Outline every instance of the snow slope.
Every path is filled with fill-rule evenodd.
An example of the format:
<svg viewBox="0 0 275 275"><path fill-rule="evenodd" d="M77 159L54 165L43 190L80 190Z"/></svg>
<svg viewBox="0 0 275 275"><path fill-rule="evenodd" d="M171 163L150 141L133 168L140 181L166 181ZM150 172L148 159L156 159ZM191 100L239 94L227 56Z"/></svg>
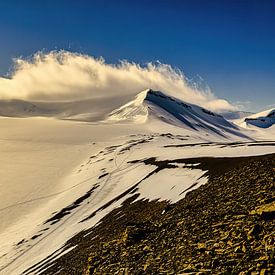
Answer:
<svg viewBox="0 0 275 275"><path fill-rule="evenodd" d="M0 198L0 243L0 274L19 274L25 271L29 274L36 274L46 269L52 261L72 248L66 245L67 241L78 232L96 225L102 217L134 195L139 199L166 200L173 203L183 198L190 191L207 182L208 176L207 169L201 165L201 157L221 157L257 155L275 153L275 139L256 140L253 131L236 126L223 118L198 106L189 104L168 96L161 92L147 90L137 95L134 100L111 112L106 120L90 123L71 121L62 121L50 118L0 118L0 127L6 130L0 132L1 187Z"/></svg>
<svg viewBox="0 0 275 275"><path fill-rule="evenodd" d="M77 101L57 101L53 102L49 101L35 101L13 100L6 100L0 99L0 116L5 117L20 117L24 118L33 117L46 117L62 119L69 119L73 120L94 122L99 120L103 120L106 114L112 111L114 106L120 106L122 99L118 97L111 99L111 104L106 100L100 98L96 99L88 99Z"/></svg>
<svg viewBox="0 0 275 275"><path fill-rule="evenodd" d="M275 109L271 109L246 117L244 120L245 123L251 125L256 126L262 128L268 128L275 124Z"/></svg>
<svg viewBox="0 0 275 275"><path fill-rule="evenodd" d="M224 112L220 113L224 118L231 121L234 120L232 121L239 119L241 119L252 115L255 113L244 111L226 111L228 112Z"/></svg>
<svg viewBox="0 0 275 275"><path fill-rule="evenodd" d="M193 104L190 104L166 95L159 91L154 91L149 89L138 94L134 100L115 110L110 114L108 120L111 121L133 121L139 123L143 123L149 120L157 119L167 123L167 124L198 132L207 132L214 135L218 135L222 137L237 136L243 138L248 138L237 126L224 119L222 116L200 107Z"/></svg>
<svg viewBox="0 0 275 275"><path fill-rule="evenodd" d="M270 109L247 117L246 118L234 120L234 123L240 127L240 128L245 129L249 136L253 137L254 139L267 140L274 140L275 132L275 111L274 109Z"/></svg>

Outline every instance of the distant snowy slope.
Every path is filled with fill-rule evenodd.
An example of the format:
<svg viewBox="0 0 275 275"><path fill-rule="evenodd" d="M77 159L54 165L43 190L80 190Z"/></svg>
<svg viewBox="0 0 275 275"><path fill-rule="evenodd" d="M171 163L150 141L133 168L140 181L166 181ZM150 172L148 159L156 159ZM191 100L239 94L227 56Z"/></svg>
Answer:
<svg viewBox="0 0 275 275"><path fill-rule="evenodd" d="M225 112L219 113L220 114L226 119L228 120L232 120L241 119L252 115L255 113L244 111L229 111Z"/></svg>
<svg viewBox="0 0 275 275"><path fill-rule="evenodd" d="M227 134L242 137L246 137L239 129L238 127L225 119L221 116L203 108L193 104L186 103L178 99L166 95L162 92L149 89L138 94L134 100L111 112L108 118L108 121L128 122L131 121L138 123L142 123L158 119L168 124L179 127L184 128L198 132L199 131L214 133L223 137L227 137Z"/></svg>
<svg viewBox="0 0 275 275"><path fill-rule="evenodd" d="M113 110L114 106L121 106L121 100L118 96L117 98L112 98L111 103L107 101L100 98L98 99L90 99L75 101L57 101L53 102L49 101L36 101L14 100L6 100L0 99L0 117L46 117L62 119L66 119L84 121L96 121L103 120L107 113Z"/></svg>
<svg viewBox="0 0 275 275"><path fill-rule="evenodd" d="M21 117L36 116L43 111L39 110L35 104L21 100L1 100L0 103L0 116L11 117Z"/></svg>
<svg viewBox="0 0 275 275"><path fill-rule="evenodd" d="M268 128L274 124L275 124L275 109L273 108L250 116L245 118L244 121L247 125L248 124L262 128Z"/></svg>

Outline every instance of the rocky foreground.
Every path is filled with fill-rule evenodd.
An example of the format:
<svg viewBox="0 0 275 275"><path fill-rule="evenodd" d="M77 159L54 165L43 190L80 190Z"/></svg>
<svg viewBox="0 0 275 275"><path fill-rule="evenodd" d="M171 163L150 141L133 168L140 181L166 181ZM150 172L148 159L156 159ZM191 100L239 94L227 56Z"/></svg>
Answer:
<svg viewBox="0 0 275 275"><path fill-rule="evenodd" d="M188 193L184 199L172 205L166 202L138 200L137 194L102 219L102 222L94 228L81 233L77 235L67 243L66 248L77 246L68 253L60 257L54 264L50 263L43 274L190 274L275 274L274 244L275 238L275 154L265 156L237 158L201 159L201 165L209 170L209 179L208 183Z"/></svg>

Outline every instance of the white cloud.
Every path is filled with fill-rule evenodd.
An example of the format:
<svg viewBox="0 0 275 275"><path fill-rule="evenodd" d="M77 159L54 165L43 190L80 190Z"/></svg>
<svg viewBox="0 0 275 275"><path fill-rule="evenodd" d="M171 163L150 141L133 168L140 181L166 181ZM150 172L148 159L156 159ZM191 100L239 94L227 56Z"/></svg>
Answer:
<svg viewBox="0 0 275 275"><path fill-rule="evenodd" d="M130 97L147 88L159 90L188 102L204 106L215 111L226 110L233 110L235 107L225 100L217 99L209 89L200 90L196 85L191 85L180 70L174 69L170 65L158 63L149 63L144 66L126 61L122 61L117 64L107 64L103 58L96 58L85 55L63 51L46 53L39 52L30 59L16 59L15 62L14 70L9 79L0 77L0 99L19 99L41 101L78 101L88 99L103 100L115 97Z"/></svg>

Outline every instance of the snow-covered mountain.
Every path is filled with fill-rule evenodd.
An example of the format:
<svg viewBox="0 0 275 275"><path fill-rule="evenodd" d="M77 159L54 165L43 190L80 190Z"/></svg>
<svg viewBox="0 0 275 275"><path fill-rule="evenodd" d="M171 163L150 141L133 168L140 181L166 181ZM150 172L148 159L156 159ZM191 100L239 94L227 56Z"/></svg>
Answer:
<svg viewBox="0 0 275 275"><path fill-rule="evenodd" d="M245 134L240 131L239 127L228 121L220 115L196 105L187 103L175 98L166 95L162 92L149 89L138 94L134 100L111 112L108 118L109 121L128 122L132 121L138 123L151 122L155 120L159 120L167 124L182 128L188 129L197 132L206 132L224 137L233 135L241 137L246 137Z"/></svg>
<svg viewBox="0 0 275 275"><path fill-rule="evenodd" d="M264 111L247 117L243 120L246 124L256 126L262 128L268 128L274 124L275 124L275 109L271 109Z"/></svg>
<svg viewBox="0 0 275 275"><path fill-rule="evenodd" d="M226 111L228 112L223 112L219 113L226 119L229 120L233 120L240 119L250 116L254 114L253 112L243 111Z"/></svg>
<svg viewBox="0 0 275 275"><path fill-rule="evenodd" d="M1 100L0 103L0 116L13 117L26 117L38 115L41 113L41 110L38 110L36 105L32 103L26 101L20 100Z"/></svg>
<svg viewBox="0 0 275 275"><path fill-rule="evenodd" d="M47 117L61 119L65 119L83 121L94 121L103 120L107 113L113 110L112 105L118 106L120 105L120 98L113 98L111 105L108 101L101 99L89 99L77 101L57 101L53 102L49 101L39 101L13 100L0 100L0 116L5 117L19 117L23 118L34 117Z"/></svg>
<svg viewBox="0 0 275 275"><path fill-rule="evenodd" d="M98 224L104 216L123 204L127 199L142 200L163 200L174 203L185 197L188 192L208 182L208 166L203 163L204 159L226 157L259 155L275 153L275 140L255 139L252 130L240 127L228 121L223 117L196 105L187 103L158 91L147 90L138 94L135 99L112 111L108 109L107 102L104 110L106 119L102 121L102 108L97 112L96 108L89 107L89 102L79 102L74 112L67 112L69 103L64 104L64 112L49 118L0 118L0 128L6 130L0 132L0 159L1 163L0 176L1 180L0 189L0 274L35 274L45 271L60 256L73 249L68 242L73 236ZM25 110L20 107L20 111L39 114L45 105L36 104ZM80 117L86 121L93 117L93 122L79 121ZM85 104L85 111L80 111L82 104ZM78 121L67 120L77 117ZM59 116L65 120L55 119Z"/></svg>

